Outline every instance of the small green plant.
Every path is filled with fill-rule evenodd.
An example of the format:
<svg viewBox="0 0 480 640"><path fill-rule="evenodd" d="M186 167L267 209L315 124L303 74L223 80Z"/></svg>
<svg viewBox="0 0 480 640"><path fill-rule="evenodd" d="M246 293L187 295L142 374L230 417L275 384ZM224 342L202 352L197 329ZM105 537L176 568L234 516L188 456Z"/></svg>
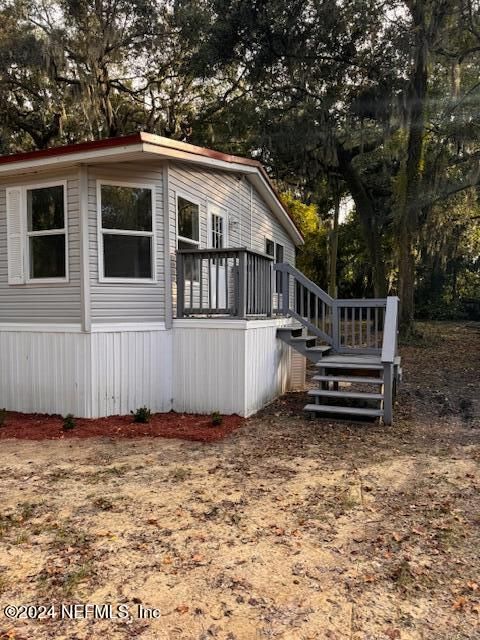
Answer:
<svg viewBox="0 0 480 640"><path fill-rule="evenodd" d="M135 412L131 412L134 418L134 422L141 423L147 423L150 421L152 414L150 410L149 410L146 406L138 408Z"/></svg>
<svg viewBox="0 0 480 640"><path fill-rule="evenodd" d="M223 422L223 417L218 411L214 411L212 415L211 420L213 426L220 426Z"/></svg>
<svg viewBox="0 0 480 640"><path fill-rule="evenodd" d="M5 408L1 409L0 410L0 427L4 426L6 422L6 415L7 413Z"/></svg>
<svg viewBox="0 0 480 640"><path fill-rule="evenodd" d="M76 425L75 419L73 415L74 414L68 413L63 419L63 431L68 431L74 429Z"/></svg>

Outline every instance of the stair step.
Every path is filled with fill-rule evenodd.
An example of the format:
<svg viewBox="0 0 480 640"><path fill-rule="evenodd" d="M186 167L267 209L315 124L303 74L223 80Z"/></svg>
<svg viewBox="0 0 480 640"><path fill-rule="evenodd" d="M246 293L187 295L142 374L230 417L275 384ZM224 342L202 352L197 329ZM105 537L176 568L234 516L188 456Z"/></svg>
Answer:
<svg viewBox="0 0 480 640"><path fill-rule="evenodd" d="M327 345L322 345L320 346L310 347L309 346L307 350L310 352L319 352L324 353L329 351L333 348L331 346Z"/></svg>
<svg viewBox="0 0 480 640"><path fill-rule="evenodd" d="M333 362L326 360L328 359L323 359L315 366L320 367L336 369L353 369L376 370L383 370L384 368L382 364L378 364L374 363L370 364L364 363L340 362L337 361Z"/></svg>
<svg viewBox="0 0 480 640"><path fill-rule="evenodd" d="M303 336L299 337L294 337L290 338L290 342L293 343L300 343L304 342L307 348L308 347L314 347L317 339L316 336Z"/></svg>
<svg viewBox="0 0 480 640"><path fill-rule="evenodd" d="M277 333L284 334L288 338L294 337L298 337L302 335L303 329L301 326L294 326L292 327L281 327L277 329Z"/></svg>
<svg viewBox="0 0 480 640"><path fill-rule="evenodd" d="M308 404L304 407L304 411L308 412L329 413L333 414L352 415L376 417L383 417L383 410L379 409L348 407L330 405Z"/></svg>
<svg viewBox="0 0 480 640"><path fill-rule="evenodd" d="M379 385L383 385L383 378L347 376L337 376L315 375L311 379L315 381L324 382L337 382L356 383L375 384Z"/></svg>
<svg viewBox="0 0 480 640"><path fill-rule="evenodd" d="M353 399L378 400L382 400L384 396L380 393L359 392L349 391L345 391L341 390L337 391L325 390L317 389L313 389L308 391L308 396L325 397L352 398Z"/></svg>

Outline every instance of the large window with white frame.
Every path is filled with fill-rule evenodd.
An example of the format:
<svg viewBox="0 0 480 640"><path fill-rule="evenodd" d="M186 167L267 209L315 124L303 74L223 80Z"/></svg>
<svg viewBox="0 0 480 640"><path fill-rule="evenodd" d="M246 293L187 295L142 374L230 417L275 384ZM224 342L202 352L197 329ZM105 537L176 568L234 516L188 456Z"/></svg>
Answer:
<svg viewBox="0 0 480 640"><path fill-rule="evenodd" d="M154 205L153 188L147 185L125 184L114 182L100 181L97 185L98 200L99 252L99 270L100 280L115 282L143 281L150 282L155 280Z"/></svg>
<svg viewBox="0 0 480 640"><path fill-rule="evenodd" d="M64 183L26 187L24 192L26 209L26 250L25 255L27 282L56 281L67 281L68 276L67 243L66 196Z"/></svg>

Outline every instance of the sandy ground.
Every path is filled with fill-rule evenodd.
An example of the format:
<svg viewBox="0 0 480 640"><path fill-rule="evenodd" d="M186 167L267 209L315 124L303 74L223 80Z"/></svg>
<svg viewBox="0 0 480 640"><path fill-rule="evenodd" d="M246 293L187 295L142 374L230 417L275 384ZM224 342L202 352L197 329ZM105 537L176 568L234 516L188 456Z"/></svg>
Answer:
<svg viewBox="0 0 480 640"><path fill-rule="evenodd" d="M206 444L156 438L132 440L95 439L39 442L8 440L1 441L0 510L0 638L114 639L133 638L151 639L226 640L282 639L447 640L480 638L480 482L480 327L443 324L428 328L428 339L402 349L405 380L398 398L395 425L328 423L297 416L305 398L292 395L279 401L222 442ZM61 619L59 603L111 603L128 611L129 619ZM8 620L2 611L6 604L54 605L43 620ZM141 606L160 609L158 619L139 618Z"/></svg>

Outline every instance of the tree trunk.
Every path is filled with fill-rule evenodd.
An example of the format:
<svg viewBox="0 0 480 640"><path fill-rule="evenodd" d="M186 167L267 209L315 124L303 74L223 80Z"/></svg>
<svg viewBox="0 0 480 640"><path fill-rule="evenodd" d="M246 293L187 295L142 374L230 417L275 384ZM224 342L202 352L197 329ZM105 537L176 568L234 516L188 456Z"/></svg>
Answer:
<svg viewBox="0 0 480 640"><path fill-rule="evenodd" d="M428 68L430 43L436 39L442 24L449 12L449 0L439 0L431 5L431 17L427 24L427 3L422 0L409 3L415 37L413 63L409 94L409 126L406 159L400 177L403 182L403 189L400 195L399 210L399 282L400 312L400 328L403 335L411 334L414 330L415 251L418 237L419 215L419 197L422 185L427 91L428 91ZM453 80L454 85L460 80L456 71Z"/></svg>
<svg viewBox="0 0 480 640"><path fill-rule="evenodd" d="M409 335L414 329L415 248L417 235L419 204L419 193L422 177L422 168L424 144L425 106L427 86L428 45L425 22L425 5L420 1L415 4L412 13L416 36L413 73L411 80L409 96L409 127L406 160L401 177L404 183L404 190L400 206L399 229L399 272L400 326L403 335Z"/></svg>
<svg viewBox="0 0 480 640"><path fill-rule="evenodd" d="M339 165L339 169L354 201L359 215L366 247L370 256L370 260L375 297L385 297L387 293L386 269L381 234L378 227L375 210L371 199L357 171L353 165L351 155L341 145L337 145L337 154Z"/></svg>
<svg viewBox="0 0 480 640"><path fill-rule="evenodd" d="M338 188L335 189L334 204L334 212L332 229L330 233L329 252L329 295L335 299L337 296L337 265L338 243L338 229L339 221L340 199Z"/></svg>

